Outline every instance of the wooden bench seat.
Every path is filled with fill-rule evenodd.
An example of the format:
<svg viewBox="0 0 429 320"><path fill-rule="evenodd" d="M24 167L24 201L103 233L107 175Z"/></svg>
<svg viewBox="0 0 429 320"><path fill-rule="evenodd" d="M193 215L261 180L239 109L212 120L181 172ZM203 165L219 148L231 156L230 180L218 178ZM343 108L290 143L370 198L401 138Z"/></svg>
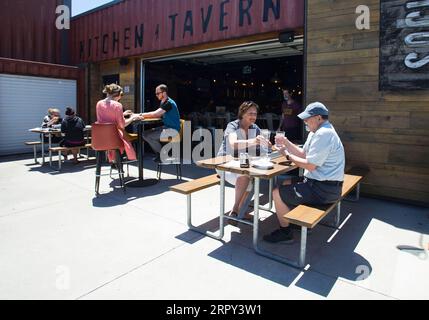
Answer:
<svg viewBox="0 0 429 320"><path fill-rule="evenodd" d="M351 192L356 189L358 196L360 189L360 183L363 178L362 176L358 176L346 174L340 199L335 203L327 205L314 207L306 205L301 205L292 210L284 216L290 223L301 226L301 242L299 260L286 263L293 266L301 268L305 267L305 262L307 238L308 229L314 228L328 213L337 208L337 213L335 221L335 227L338 227L340 223L341 201ZM192 225L191 195L195 192L214 186L220 183L219 177L215 174L210 176L205 177L170 187L171 191L177 192L187 196L188 227L190 229L219 240L223 238L223 214L220 215L220 234L216 235L210 231L199 228ZM220 207L223 208L222 202Z"/></svg>
<svg viewBox="0 0 429 320"><path fill-rule="evenodd" d="M88 151L89 152L89 149L93 146L90 144L86 144L82 146L72 147L52 147L48 150L51 152L58 152L58 171L62 170L61 169L61 162L62 164L61 155L62 153L75 150L79 152L80 152L81 149L87 149ZM89 156L89 153L86 155Z"/></svg>
<svg viewBox="0 0 429 320"><path fill-rule="evenodd" d="M350 175L346 174L344 180L342 191L342 195L340 199L336 202L330 205L322 206L317 206L301 205L292 210L284 216L290 223L306 227L307 228L313 228L327 215L340 204L342 200L354 189L355 189L360 182L363 178L362 176L358 176Z"/></svg>
<svg viewBox="0 0 429 320"><path fill-rule="evenodd" d="M67 151L78 150L87 148L91 148L92 145L91 144L87 144L83 146L73 147L52 147L49 149L53 152L58 152Z"/></svg>
<svg viewBox="0 0 429 320"><path fill-rule="evenodd" d="M34 160L36 164L38 163L37 158L37 146L42 145L41 141L33 141L29 142L25 142L25 145L28 146L32 146L33 148L34 156Z"/></svg>
<svg viewBox="0 0 429 320"><path fill-rule="evenodd" d="M333 227L337 228L340 226L341 208L341 203L352 190L356 189L357 199L359 198L360 187L360 183L364 176L345 174L341 197L333 204L319 206L301 205L297 206L283 217L288 220L289 223L301 226L301 237L300 254L298 264L301 268L305 267L307 235L308 230L313 228L325 217L333 210L337 208L335 219L335 223Z"/></svg>
<svg viewBox="0 0 429 320"><path fill-rule="evenodd" d="M170 190L176 192L186 195L192 194L193 193L213 186L218 185L220 181L219 177L216 174L204 177L194 180L170 187Z"/></svg>
<svg viewBox="0 0 429 320"><path fill-rule="evenodd" d="M171 191L186 195L187 197L187 222L189 229L211 237L218 240L222 238L224 234L216 235L211 232L210 231L195 227L192 223L192 208L191 197L193 193L212 187L220 183L220 179L216 174L204 177L170 187ZM220 220L221 225L223 224L223 220L221 217Z"/></svg>
<svg viewBox="0 0 429 320"><path fill-rule="evenodd" d="M41 141L34 141L32 142L25 142L25 145L30 146L34 146L41 145Z"/></svg>

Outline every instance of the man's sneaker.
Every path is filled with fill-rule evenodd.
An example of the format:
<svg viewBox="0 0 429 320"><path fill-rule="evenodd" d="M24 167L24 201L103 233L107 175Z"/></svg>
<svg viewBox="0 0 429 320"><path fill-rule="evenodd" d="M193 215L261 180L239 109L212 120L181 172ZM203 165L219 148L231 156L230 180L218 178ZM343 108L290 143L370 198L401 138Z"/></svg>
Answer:
<svg viewBox="0 0 429 320"><path fill-rule="evenodd" d="M290 244L294 242L293 234L291 228L287 228L283 229L278 229L268 235L265 235L263 238L264 241L272 243L277 243Z"/></svg>

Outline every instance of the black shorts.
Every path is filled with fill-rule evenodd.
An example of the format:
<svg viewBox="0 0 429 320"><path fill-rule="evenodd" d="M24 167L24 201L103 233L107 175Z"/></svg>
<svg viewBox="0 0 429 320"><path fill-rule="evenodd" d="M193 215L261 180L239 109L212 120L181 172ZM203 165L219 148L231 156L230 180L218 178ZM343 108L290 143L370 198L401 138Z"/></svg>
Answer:
<svg viewBox="0 0 429 320"><path fill-rule="evenodd" d="M56 136L52 136L51 139L51 143L54 144L58 144L62 142L63 141L63 137ZM44 138L43 136L44 142L45 143L49 143L49 138L45 136Z"/></svg>
<svg viewBox="0 0 429 320"><path fill-rule="evenodd" d="M292 184L288 185L283 185L279 187L280 196L282 200L286 205L294 207L303 204L316 205L320 205L334 203L340 198L342 189L342 183L325 182L304 178L300 181L292 181Z"/></svg>

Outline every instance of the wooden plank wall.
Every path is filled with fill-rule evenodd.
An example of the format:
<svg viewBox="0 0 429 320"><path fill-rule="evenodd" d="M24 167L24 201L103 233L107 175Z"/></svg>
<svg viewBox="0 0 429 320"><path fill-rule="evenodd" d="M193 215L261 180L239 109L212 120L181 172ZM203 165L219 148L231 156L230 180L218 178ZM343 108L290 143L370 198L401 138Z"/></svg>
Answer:
<svg viewBox="0 0 429 320"><path fill-rule="evenodd" d="M429 90L406 92L380 92L378 88L379 82L379 34L380 0L308 0L307 11L307 102L320 101L326 104L332 113L331 120L339 133L346 149L347 167L366 166L370 171L363 185L363 192L378 196L389 197L429 205ZM355 12L357 5L368 5L371 13L371 25L370 30L359 31L355 26L357 16Z"/></svg>

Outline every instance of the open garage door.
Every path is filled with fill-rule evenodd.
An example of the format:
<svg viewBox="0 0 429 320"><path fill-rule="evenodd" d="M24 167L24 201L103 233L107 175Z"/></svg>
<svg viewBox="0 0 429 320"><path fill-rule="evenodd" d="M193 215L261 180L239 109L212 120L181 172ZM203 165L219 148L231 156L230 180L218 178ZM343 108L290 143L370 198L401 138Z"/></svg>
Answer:
<svg viewBox="0 0 429 320"><path fill-rule="evenodd" d="M304 40L302 36L290 39L286 42L275 39L241 45L206 50L198 52L191 52L184 54L150 58L144 61L143 77L145 85L145 110L154 110L159 104L154 95L154 88L161 83L166 83L169 87L170 95L178 104L182 117L192 122L193 127L225 129L225 122L235 117L239 105L245 100L253 100L260 106L261 122L265 118L274 119L272 123L269 119L261 125L266 127L270 123L269 129L274 130L278 128L282 109L283 93L282 88L288 88L292 92L296 101L301 105L303 100ZM218 117L219 121L211 118Z"/></svg>

